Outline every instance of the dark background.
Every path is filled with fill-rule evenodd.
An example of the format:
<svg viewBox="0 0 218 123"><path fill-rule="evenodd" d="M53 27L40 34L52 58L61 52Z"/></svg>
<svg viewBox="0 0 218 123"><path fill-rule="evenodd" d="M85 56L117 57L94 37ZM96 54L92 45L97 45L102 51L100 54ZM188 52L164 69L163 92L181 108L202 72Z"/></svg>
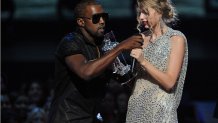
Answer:
<svg viewBox="0 0 218 123"><path fill-rule="evenodd" d="M2 0L1 33L1 73L7 80L10 90L17 90L22 82L27 82L34 78L39 78L44 81L53 78L54 68L54 52L58 43L64 35L73 30L73 24L70 12L74 2L65 0L49 0L45 2L37 2L37 0L28 3L23 0ZM189 61L186 81L185 82L184 93L181 106L185 105L188 102L192 102L195 104L197 102L205 102L206 106L214 106L218 93L218 47L218 4L217 0L197 0L193 1L183 0L173 0L178 11L179 15L179 20L177 25L173 28L182 31L187 37L189 48ZM137 32L135 28L136 26L136 21L134 11L134 3L130 0L122 0L118 1L102 0L105 10L109 12L111 17L108 26L108 30L113 30L119 42ZM208 120L204 121L213 123L212 116L212 109L206 114L204 111L202 114L206 115ZM180 111L185 113L185 110Z"/></svg>

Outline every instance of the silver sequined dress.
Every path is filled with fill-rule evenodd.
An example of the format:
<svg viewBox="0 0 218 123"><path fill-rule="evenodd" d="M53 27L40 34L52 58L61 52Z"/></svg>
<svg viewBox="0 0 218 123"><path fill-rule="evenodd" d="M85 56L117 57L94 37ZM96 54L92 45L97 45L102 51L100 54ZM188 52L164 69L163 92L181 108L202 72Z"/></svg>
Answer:
<svg viewBox="0 0 218 123"><path fill-rule="evenodd" d="M181 71L176 84L172 92L169 93L163 90L160 86L156 84L155 80L149 75L148 75L144 69L137 65L139 71L137 79L132 94L129 99L127 115L126 119L126 123L178 123L177 116L177 109L179 105L181 99L184 82L186 74L188 59L188 46L186 40L185 54ZM180 35L186 37L179 31L171 29L173 28L168 28L167 32L161 36L153 43L149 43L147 47L143 49L145 59L146 59L157 68L162 71L166 71L170 53L171 49L170 37L176 35Z"/></svg>

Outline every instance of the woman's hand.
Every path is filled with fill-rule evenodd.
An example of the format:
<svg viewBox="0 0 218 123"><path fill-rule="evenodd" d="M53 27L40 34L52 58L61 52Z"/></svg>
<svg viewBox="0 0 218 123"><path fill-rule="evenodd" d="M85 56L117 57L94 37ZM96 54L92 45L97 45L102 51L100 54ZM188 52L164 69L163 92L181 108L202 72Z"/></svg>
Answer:
<svg viewBox="0 0 218 123"><path fill-rule="evenodd" d="M134 57L140 64L145 60L144 57L143 53L143 49L135 48L134 50L133 48L130 54L130 56Z"/></svg>

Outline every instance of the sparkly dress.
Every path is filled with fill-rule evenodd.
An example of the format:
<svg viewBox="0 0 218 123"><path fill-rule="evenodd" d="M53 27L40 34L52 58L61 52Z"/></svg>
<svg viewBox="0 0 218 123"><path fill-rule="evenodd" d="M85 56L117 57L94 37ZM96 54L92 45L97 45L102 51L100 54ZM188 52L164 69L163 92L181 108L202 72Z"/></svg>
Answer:
<svg viewBox="0 0 218 123"><path fill-rule="evenodd" d="M142 67L138 66L138 76L132 94L129 99L127 115L126 119L126 123L178 123L177 116L177 109L179 105L181 99L183 88L185 78L186 74L188 59L188 52L187 41L185 41L186 45L185 49L185 53L183 61L182 68L178 77L176 84L171 92L166 92L165 90L155 83L157 83ZM150 63L163 72L167 70L167 66L171 50L171 46L170 37L176 35L180 35L186 37L179 31L174 30L168 27L167 32L161 36L153 43L149 43L147 47L143 49L145 59L149 61Z"/></svg>

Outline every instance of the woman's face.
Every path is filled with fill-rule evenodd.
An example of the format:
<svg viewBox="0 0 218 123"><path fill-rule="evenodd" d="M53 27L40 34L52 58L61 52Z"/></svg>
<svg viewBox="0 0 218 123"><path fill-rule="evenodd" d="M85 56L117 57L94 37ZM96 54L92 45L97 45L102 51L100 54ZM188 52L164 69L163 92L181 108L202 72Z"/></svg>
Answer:
<svg viewBox="0 0 218 123"><path fill-rule="evenodd" d="M140 23L141 22L144 26L146 28L155 28L160 21L162 15L159 13L154 9L150 7L146 10L148 11L144 11L142 8L139 16Z"/></svg>

